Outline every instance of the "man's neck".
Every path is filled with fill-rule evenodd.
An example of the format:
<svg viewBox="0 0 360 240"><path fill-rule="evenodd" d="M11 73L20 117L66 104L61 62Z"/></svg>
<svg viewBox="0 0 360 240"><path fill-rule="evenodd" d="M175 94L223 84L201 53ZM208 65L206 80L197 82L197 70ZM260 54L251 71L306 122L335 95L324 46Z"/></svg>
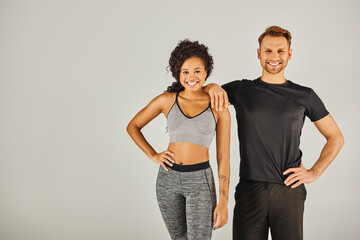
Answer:
<svg viewBox="0 0 360 240"><path fill-rule="evenodd" d="M267 83L274 84L281 84L286 82L286 80L284 76L284 71L282 71L276 74L273 74L269 73L265 70L263 70L261 78L261 80Z"/></svg>

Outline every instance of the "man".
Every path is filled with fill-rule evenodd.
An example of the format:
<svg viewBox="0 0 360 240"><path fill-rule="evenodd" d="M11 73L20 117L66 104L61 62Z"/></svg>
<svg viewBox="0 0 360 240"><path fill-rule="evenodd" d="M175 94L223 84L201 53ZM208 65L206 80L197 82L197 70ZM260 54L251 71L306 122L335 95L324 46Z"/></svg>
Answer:
<svg viewBox="0 0 360 240"><path fill-rule="evenodd" d="M236 188L235 197L236 202L234 210L233 229L233 239L258 240L267 240L270 227L273 240L282 240L303 239L303 214L306 195L305 183L312 183L321 175L334 159L343 145L344 141L342 134L335 122L316 93L310 88L301 86L285 79L284 74L286 66L292 55L290 32L277 26L270 26L259 38L258 58L263 69L261 77L253 81L248 80L234 81L226 84L221 87L215 84L210 84L204 88L209 93L213 107L220 111L223 106L231 104L235 107L237 120L241 162L240 167L240 181ZM305 117L311 120L327 141L320 156L311 169L307 170L301 163L300 137Z"/></svg>

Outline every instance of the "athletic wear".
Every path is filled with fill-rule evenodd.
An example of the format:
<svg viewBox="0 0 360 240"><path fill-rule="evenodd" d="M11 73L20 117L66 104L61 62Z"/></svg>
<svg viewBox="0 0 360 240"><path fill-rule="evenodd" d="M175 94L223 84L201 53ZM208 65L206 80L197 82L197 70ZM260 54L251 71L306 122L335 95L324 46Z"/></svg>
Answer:
<svg viewBox="0 0 360 240"><path fill-rule="evenodd" d="M165 171L161 165L159 169L156 188L157 197L162 216L172 240L206 240L211 239L212 231L213 214L216 204L216 197L215 186L212 171L208 161L202 163L190 165L183 165L173 164L173 166L168 166L169 171ZM167 116L167 121L170 143L175 142L187 142L196 144L204 147L209 148L215 133L216 127L216 121L210 105L203 111L195 116L191 117L186 116L182 111L178 103L178 97L179 93L177 93L174 103Z"/></svg>
<svg viewBox="0 0 360 240"><path fill-rule="evenodd" d="M294 189L286 186L272 183L267 183L241 180L236 189L235 196L236 204L235 202L233 225L233 240L268 240L268 233L270 225L272 240L303 240L303 222L304 202L306 198L306 190L303 184Z"/></svg>
<svg viewBox="0 0 360 240"><path fill-rule="evenodd" d="M160 165L156 186L156 191L158 202L161 212L163 218L172 240L207 240L211 239L212 231L213 212L216 205L216 196L214 180L211 168L208 161L204 163L189 165L178 165L176 164L172 167L169 166L169 171L165 171Z"/></svg>
<svg viewBox="0 0 360 240"><path fill-rule="evenodd" d="M206 169L210 167L210 165L209 161L205 161L207 162L197 163L198 164L185 165L173 164L172 166L168 165L167 166L173 170L181 172L191 172Z"/></svg>
<svg viewBox="0 0 360 240"><path fill-rule="evenodd" d="M169 112L167 117L167 121L168 129L169 133L170 143L177 142L187 142L196 144L204 147L209 148L215 133L216 127L216 121L213 113L211 109L210 105L203 111L195 116L191 117L186 116L182 111L178 103L178 97L179 93L177 92L175 102Z"/></svg>
<svg viewBox="0 0 360 240"><path fill-rule="evenodd" d="M287 177L282 174L286 169L300 166L302 153L299 148L300 142L300 138L305 116L309 117L312 121L316 121L328 115L328 112L320 99L312 89L298 85L288 80L283 84L271 84L264 82L259 78L252 81L248 80L234 81L226 84L222 86L227 93L231 104L235 107L238 126L238 135L239 139L241 163L240 164L240 178L245 179L282 184Z"/></svg>

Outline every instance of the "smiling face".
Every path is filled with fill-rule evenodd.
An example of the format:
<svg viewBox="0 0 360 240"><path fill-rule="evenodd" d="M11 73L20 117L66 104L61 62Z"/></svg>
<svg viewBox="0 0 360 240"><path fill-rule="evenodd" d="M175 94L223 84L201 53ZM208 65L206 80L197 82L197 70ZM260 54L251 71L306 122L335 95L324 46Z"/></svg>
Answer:
<svg viewBox="0 0 360 240"><path fill-rule="evenodd" d="M204 64L202 59L198 57L191 57L187 59L186 59L182 65L180 69L180 83L184 86L186 90L192 91L196 91L202 88L203 83L204 84L207 74Z"/></svg>
<svg viewBox="0 0 360 240"><path fill-rule="evenodd" d="M260 59L261 66L263 67L263 73L265 69L265 71L270 74L283 74L288 62L291 59L292 51L289 47L289 43L285 37L279 37L265 36L262 41L260 47L258 50L258 59Z"/></svg>

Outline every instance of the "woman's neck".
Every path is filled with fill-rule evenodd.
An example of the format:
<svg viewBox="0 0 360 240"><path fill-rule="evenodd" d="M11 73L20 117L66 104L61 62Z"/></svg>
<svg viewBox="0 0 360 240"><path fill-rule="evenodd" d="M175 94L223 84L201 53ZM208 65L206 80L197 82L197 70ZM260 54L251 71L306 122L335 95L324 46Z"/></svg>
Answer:
<svg viewBox="0 0 360 240"><path fill-rule="evenodd" d="M203 99L203 98L208 96L209 95L205 93L201 87L199 90L195 91L183 90L181 96L187 99L195 100L198 99Z"/></svg>

